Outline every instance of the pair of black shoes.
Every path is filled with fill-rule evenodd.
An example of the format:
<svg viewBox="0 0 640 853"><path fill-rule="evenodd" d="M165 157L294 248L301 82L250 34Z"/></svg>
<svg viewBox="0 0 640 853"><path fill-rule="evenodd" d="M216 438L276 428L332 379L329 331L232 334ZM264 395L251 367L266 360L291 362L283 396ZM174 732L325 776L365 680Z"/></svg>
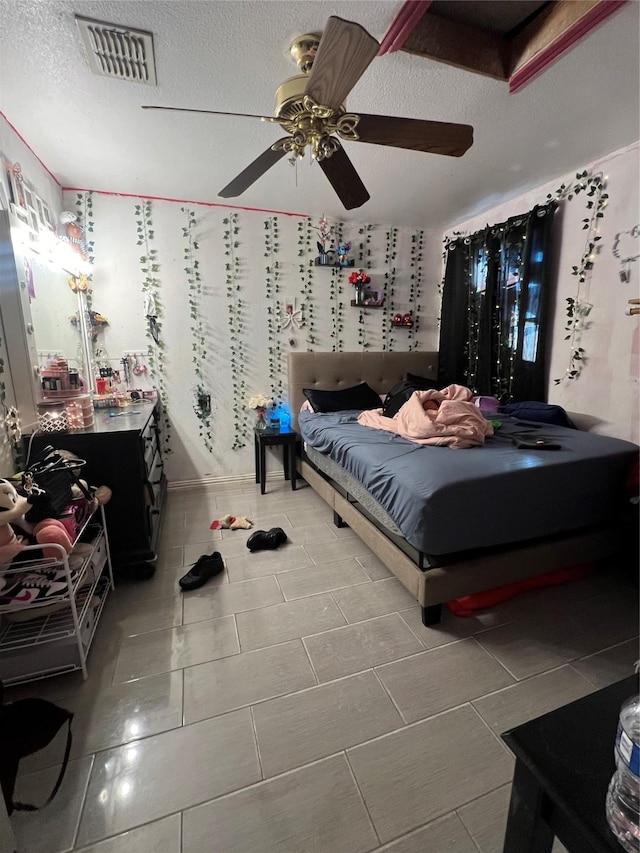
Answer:
<svg viewBox="0 0 640 853"><path fill-rule="evenodd" d="M247 540L246 544L250 551L265 550L270 550L275 549L287 541L287 536L282 528L276 527L268 531L260 530L255 531Z"/></svg>
<svg viewBox="0 0 640 853"><path fill-rule="evenodd" d="M212 577L220 573L224 570L224 564L221 554L217 551L210 555L202 555L191 568L179 581L180 587L184 590L193 590L203 585Z"/></svg>

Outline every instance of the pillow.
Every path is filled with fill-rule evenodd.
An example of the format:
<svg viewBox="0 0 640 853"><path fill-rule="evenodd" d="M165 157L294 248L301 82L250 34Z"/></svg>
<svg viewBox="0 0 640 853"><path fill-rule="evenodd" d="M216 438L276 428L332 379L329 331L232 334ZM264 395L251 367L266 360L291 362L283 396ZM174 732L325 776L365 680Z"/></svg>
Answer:
<svg viewBox="0 0 640 853"><path fill-rule="evenodd" d="M416 390L430 390L428 389L423 389L407 379L397 382L390 390L386 396L383 406L383 416L392 418L409 399Z"/></svg>
<svg viewBox="0 0 640 853"><path fill-rule="evenodd" d="M545 403L538 401L524 401L513 403L500 406L499 413L526 420L551 424L576 429L576 427L568 415L565 409L558 405Z"/></svg>
<svg viewBox="0 0 640 853"><path fill-rule="evenodd" d="M415 390L441 390L441 385L437 381L423 377L407 372L406 377L406 381L410 382L414 387Z"/></svg>
<svg viewBox="0 0 640 853"><path fill-rule="evenodd" d="M324 390L309 388L303 389L304 394L315 412L334 412L346 410L360 410L380 408L381 404L380 396L365 382L346 389Z"/></svg>

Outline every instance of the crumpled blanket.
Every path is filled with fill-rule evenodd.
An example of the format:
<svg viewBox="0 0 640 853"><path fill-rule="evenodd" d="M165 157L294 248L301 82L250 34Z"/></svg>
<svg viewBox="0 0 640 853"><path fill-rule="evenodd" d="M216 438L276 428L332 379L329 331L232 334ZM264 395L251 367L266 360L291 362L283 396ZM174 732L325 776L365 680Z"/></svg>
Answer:
<svg viewBox="0 0 640 853"><path fill-rule="evenodd" d="M490 422L484 418L479 409L471 401L472 391L464 386L452 384L440 390L415 391L393 418L384 417L379 409L363 411L358 417L358 424L391 432L421 444L449 446L454 449L460 449L483 445L485 437L493 435L493 428Z"/></svg>

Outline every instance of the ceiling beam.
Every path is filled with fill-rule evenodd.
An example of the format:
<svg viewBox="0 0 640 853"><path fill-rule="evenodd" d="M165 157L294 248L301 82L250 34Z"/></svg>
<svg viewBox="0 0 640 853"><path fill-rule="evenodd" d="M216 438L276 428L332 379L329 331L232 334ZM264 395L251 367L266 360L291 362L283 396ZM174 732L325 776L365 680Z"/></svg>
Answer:
<svg viewBox="0 0 640 853"><path fill-rule="evenodd" d="M539 11L524 28L511 38L494 31L453 20L424 8L408 35L407 2L396 20L403 37L401 48L405 52L445 63L496 79L508 81L510 94L516 92L624 4L628 0L552 0ZM398 39L391 38L386 50L397 50ZM391 35L391 29L385 39Z"/></svg>
<svg viewBox="0 0 640 853"><path fill-rule="evenodd" d="M508 80L508 46L504 39L498 34L448 19L432 12L427 12L418 22L405 41L402 50L409 53L449 64L497 79Z"/></svg>
<svg viewBox="0 0 640 853"><path fill-rule="evenodd" d="M388 52L394 52L402 48L406 39L434 0L405 0L380 43L378 57Z"/></svg>
<svg viewBox="0 0 640 853"><path fill-rule="evenodd" d="M547 7L510 42L509 93L516 92L557 58L581 39L592 29L616 11L627 0L558 0Z"/></svg>

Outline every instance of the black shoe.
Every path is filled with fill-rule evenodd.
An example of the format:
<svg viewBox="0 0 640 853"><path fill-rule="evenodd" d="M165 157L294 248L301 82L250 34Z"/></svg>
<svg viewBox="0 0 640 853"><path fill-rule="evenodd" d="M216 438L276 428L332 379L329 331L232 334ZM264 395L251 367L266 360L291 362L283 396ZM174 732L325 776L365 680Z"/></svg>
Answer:
<svg viewBox="0 0 640 853"><path fill-rule="evenodd" d="M215 552L211 555L202 555L192 567L188 573L179 580L180 587L184 590L193 590L203 585L213 576L220 573L224 570L224 565L220 552Z"/></svg>
<svg viewBox="0 0 640 853"><path fill-rule="evenodd" d="M260 530L254 532L247 540L246 544L250 551L265 550L270 550L275 549L287 541L287 536L282 528L276 527L268 531Z"/></svg>

